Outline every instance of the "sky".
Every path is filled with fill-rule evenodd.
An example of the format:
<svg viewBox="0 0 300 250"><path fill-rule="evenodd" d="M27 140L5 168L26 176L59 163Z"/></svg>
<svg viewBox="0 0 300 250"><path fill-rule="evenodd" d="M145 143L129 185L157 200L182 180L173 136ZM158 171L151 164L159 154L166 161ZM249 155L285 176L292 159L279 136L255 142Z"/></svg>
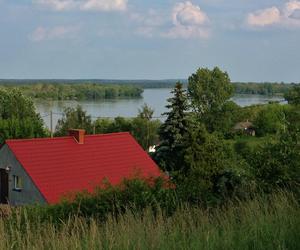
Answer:
<svg viewBox="0 0 300 250"><path fill-rule="evenodd" d="M201 67L212 68L216 66L229 73L232 81L269 81L300 82L300 0L193 0L189 1L173 0L0 0L0 79L117 79L171 79L186 78Z"/></svg>

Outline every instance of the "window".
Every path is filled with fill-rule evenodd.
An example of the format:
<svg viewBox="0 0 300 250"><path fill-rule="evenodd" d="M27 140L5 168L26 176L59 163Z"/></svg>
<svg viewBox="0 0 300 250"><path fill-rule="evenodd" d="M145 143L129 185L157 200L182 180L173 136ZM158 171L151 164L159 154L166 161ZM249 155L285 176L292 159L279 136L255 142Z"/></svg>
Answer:
<svg viewBox="0 0 300 250"><path fill-rule="evenodd" d="M14 190L21 191L23 188L23 181L21 177L14 175Z"/></svg>

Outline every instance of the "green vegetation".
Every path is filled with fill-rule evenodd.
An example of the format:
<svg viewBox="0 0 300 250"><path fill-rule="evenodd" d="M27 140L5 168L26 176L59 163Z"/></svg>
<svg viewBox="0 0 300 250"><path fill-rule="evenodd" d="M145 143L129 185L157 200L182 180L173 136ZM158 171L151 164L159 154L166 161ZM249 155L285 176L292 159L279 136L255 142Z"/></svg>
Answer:
<svg viewBox="0 0 300 250"><path fill-rule="evenodd" d="M157 152L155 153L154 157L160 166L164 171L179 171L178 167L181 168L183 163L183 156L182 156L184 144L183 143L183 135L187 132L188 122L188 117L187 113L188 107L186 92L180 83L177 83L173 91L174 97L169 99L168 101L170 104L166 106L170 111L166 113L167 117L166 121L162 125L159 130L160 144L157 148Z"/></svg>
<svg viewBox="0 0 300 250"><path fill-rule="evenodd" d="M142 88L132 86L128 85L110 85L94 84L90 83L86 84L57 84L44 83L40 84L13 85L11 84L0 85L0 88L7 89L18 88L25 96L38 99L61 100L97 100L104 99L127 98L140 98L143 91Z"/></svg>
<svg viewBox="0 0 300 250"><path fill-rule="evenodd" d="M29 212L24 209L18 212L16 216L7 220L0 219L0 249L59 249L193 249L253 249L257 250L274 249L287 249L294 250L299 249L300 243L299 233L300 217L299 204L293 196L287 193L280 193L267 197L257 197L246 202L236 202L212 211L197 207L181 206L170 216L166 216L163 210L159 209L154 213L152 209L148 208L139 213L129 210L125 211L123 215L117 217L110 215L105 223L101 222L95 218L85 219L79 216L72 217L57 227L51 222L40 222L38 215L33 221L28 216Z"/></svg>
<svg viewBox="0 0 300 250"><path fill-rule="evenodd" d="M158 178L143 179L138 175L115 186L104 180L92 193L84 192L68 195L58 204L49 206L37 205L15 208L6 212L4 218L0 219L0 248L25 249L66 249L231 249L299 249L300 155L300 133L299 86L277 91L284 92L288 104L273 103L242 108L230 101L235 89L227 73L218 68L211 69L199 69L189 78L187 92L181 83L176 83L172 96L168 101L165 123L153 119L153 110L146 105L141 108L137 117L130 119L119 117L112 120L106 119L99 119L95 121L80 107L66 109L56 128L55 135L60 136L66 135L69 128L85 128L88 134L130 131L145 150L156 143L156 152L150 154L165 174ZM0 127L4 134L3 139L20 136L31 137L44 136L40 118L35 112L32 102L21 94L20 90L0 90ZM26 119L40 126L35 127L28 125L30 133L26 134L27 125L23 128L25 132L15 133L20 128L11 121L21 122ZM263 88L268 89L266 93L278 94L272 85L265 84ZM11 122L10 126L1 127L6 122ZM261 86L251 85L251 89Z"/></svg>
<svg viewBox="0 0 300 250"><path fill-rule="evenodd" d="M300 105L300 86L298 85L296 86L294 86L290 91L285 94L285 97L289 104L296 105Z"/></svg>
<svg viewBox="0 0 300 250"><path fill-rule="evenodd" d="M20 91L15 89L5 91L7 90L0 89L0 145L7 139L19 139L23 138L44 137L46 136L46 132L43 126L43 122L39 114L36 114L35 110L34 105L31 99L24 97Z"/></svg>
<svg viewBox="0 0 300 250"><path fill-rule="evenodd" d="M247 94L268 95L283 95L289 91L295 84L294 83L290 84L282 83L272 83L268 82L260 83L254 83L248 82L250 83L245 83L235 82L234 85L235 89L235 93L240 94Z"/></svg>
<svg viewBox="0 0 300 250"><path fill-rule="evenodd" d="M5 87L17 87L22 89L26 95L35 98L45 98L56 100L79 99L92 100L96 97L97 99L104 98L115 98L119 97L126 98L138 97L142 94L142 89L155 88L173 88L179 80L186 88L188 85L188 79L146 80L114 80L96 79L60 80L0 80L0 86ZM245 94L268 95L284 95L292 88L297 85L294 83L287 83L265 82L258 83L252 82L233 82L234 90L234 94ZM75 93L79 87L84 93ZM41 89L50 92L46 94L42 93ZM65 93L57 93L60 91L65 88ZM69 91L71 87L73 91ZM78 87L73 87L77 85Z"/></svg>
<svg viewBox="0 0 300 250"><path fill-rule="evenodd" d="M63 117L59 120L54 133L55 136L61 136L68 135L68 130L71 128L80 128L85 129L87 134L101 134L119 132L130 132L144 149L147 149L158 142L158 134L157 132L161 124L160 120L152 120L153 113L154 111L146 105L144 105L135 118L129 118L117 117L113 119L97 119L96 121L92 121L91 116L86 113L79 105L77 108L66 108L64 111Z"/></svg>
<svg viewBox="0 0 300 250"><path fill-rule="evenodd" d="M63 117L59 120L58 121L55 131L54 136L64 136L68 135L68 132L70 128L78 128L85 129L87 134L92 134L93 130L91 117L80 107L82 106L78 106L74 109L75 108L65 108L63 115Z"/></svg>
<svg viewBox="0 0 300 250"><path fill-rule="evenodd" d="M222 72L217 66L212 70L206 69L198 69L196 73L189 77L188 90L191 105L197 118L205 125L208 131L212 132L216 129L216 125L217 117L222 117L222 113L227 111L224 108L227 103L232 96L234 88L230 81L229 75L225 72Z"/></svg>

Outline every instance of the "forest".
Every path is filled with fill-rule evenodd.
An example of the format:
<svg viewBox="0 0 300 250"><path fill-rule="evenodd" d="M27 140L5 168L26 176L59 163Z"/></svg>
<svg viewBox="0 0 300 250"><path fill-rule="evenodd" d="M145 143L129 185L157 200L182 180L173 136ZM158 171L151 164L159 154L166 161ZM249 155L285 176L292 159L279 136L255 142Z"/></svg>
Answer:
<svg viewBox="0 0 300 250"><path fill-rule="evenodd" d="M81 107L65 109L64 115L59 121L55 130L55 136L65 136L69 127L86 129L87 134L129 131L146 151L151 146L156 145L155 152L149 153L165 175L158 178L141 178L127 179L115 187L106 182L104 187L96 189L93 193L78 193L73 200L63 199L60 204L50 206L38 205L3 209L0 221L0 249L13 245L12 249L34 249L41 245L48 249L78 248L85 249L300 249L300 212L299 208L300 194L300 85L294 84L287 90L281 90L288 104L273 103L241 107L230 100L235 92L235 87L227 73L216 67L212 69L200 68L190 76L186 87L178 81L173 87L172 96L168 102L165 122L153 119L153 110L146 105L140 108L138 116L130 119L119 117L112 120L100 119L94 121ZM0 141L11 138L49 137L49 132L45 127L39 114L35 111L32 99L24 94L17 88L0 89ZM274 87L273 95L277 92Z"/></svg>
<svg viewBox="0 0 300 250"><path fill-rule="evenodd" d="M143 89L154 88L173 88L178 80L0 80L0 88L8 89L13 88L17 88L26 96L36 99L59 100L98 100L105 99L128 98L140 98L143 92ZM234 88L234 94L245 94L249 95L253 94L258 95L266 95L270 96L286 94L296 83L278 83L264 82L260 83L246 82L233 82L232 85ZM188 80L180 80L184 88L188 88Z"/></svg>
<svg viewBox="0 0 300 250"><path fill-rule="evenodd" d="M140 98L143 91L143 89L139 87L128 85L113 85L115 84L108 85L89 83L71 84L49 83L22 84L17 85L7 83L0 85L0 89L13 89L15 88L19 90L26 96L35 99L58 100L98 100L105 99L128 98Z"/></svg>

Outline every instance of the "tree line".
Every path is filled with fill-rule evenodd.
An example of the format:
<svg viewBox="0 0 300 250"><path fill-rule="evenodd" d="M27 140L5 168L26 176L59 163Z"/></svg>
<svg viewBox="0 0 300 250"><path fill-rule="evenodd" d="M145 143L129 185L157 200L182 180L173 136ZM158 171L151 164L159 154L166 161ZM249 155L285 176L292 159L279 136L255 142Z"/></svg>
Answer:
<svg viewBox="0 0 300 250"><path fill-rule="evenodd" d="M36 84L26 84L16 85L8 84L0 85L0 89L17 89L21 92L26 96L34 99L53 100L98 100L105 99L128 98L140 98L143 92L143 89L135 86L125 85L106 85L89 83L87 84L69 84L47 83L40 83Z"/></svg>
<svg viewBox="0 0 300 250"><path fill-rule="evenodd" d="M186 89L188 85L188 80L184 79L176 80L177 79L155 80L99 80L95 79L87 80L9 80L0 80L0 86L5 87L17 87L21 89L25 95L35 98L45 98L57 100L77 99L80 100L84 99L91 100L103 98L130 97L140 97L143 89L156 88L173 88L178 81L180 81ZM245 94L268 95L283 95L285 94L296 85L296 83L270 82L232 82L235 94ZM46 91L49 93L41 93L41 91ZM77 93L78 88L82 93Z"/></svg>
<svg viewBox="0 0 300 250"><path fill-rule="evenodd" d="M235 82L233 84L235 89L235 93L238 94L246 94L267 95L271 95L269 96L276 95L283 95L289 92L289 90L294 86L297 84L293 83L289 84L285 83L275 83L267 82L257 83L251 82L247 83Z"/></svg>

